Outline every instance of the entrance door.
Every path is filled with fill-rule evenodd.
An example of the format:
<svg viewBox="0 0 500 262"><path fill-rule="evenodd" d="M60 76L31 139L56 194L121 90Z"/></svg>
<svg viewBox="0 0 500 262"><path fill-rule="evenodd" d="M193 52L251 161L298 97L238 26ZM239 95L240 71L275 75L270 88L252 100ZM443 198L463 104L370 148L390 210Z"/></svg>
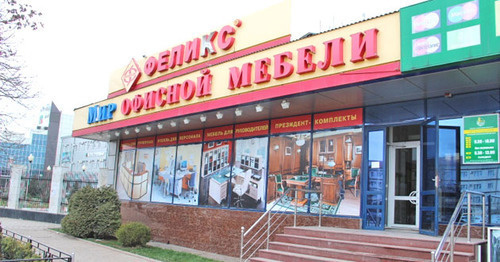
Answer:
<svg viewBox="0 0 500 262"><path fill-rule="evenodd" d="M394 143L389 146L389 170L388 209L388 227L398 227L414 229L418 229L419 225L419 219L420 201L419 197L420 183L420 142L404 142Z"/></svg>

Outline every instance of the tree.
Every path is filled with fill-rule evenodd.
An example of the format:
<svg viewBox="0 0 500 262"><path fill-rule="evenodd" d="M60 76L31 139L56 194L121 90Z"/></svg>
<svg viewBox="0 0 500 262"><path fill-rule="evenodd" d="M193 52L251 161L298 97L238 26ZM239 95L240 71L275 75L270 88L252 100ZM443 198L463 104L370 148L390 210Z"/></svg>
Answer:
<svg viewBox="0 0 500 262"><path fill-rule="evenodd" d="M114 236L121 224L121 215L120 211L121 203L116 192L113 188L109 187L94 188L86 186L74 193L71 197L69 202L68 213L61 221L61 225L64 232L77 237L84 238L92 237L97 238L110 238Z"/></svg>
<svg viewBox="0 0 500 262"><path fill-rule="evenodd" d="M0 113L0 141L5 142L17 142L21 137L11 130L9 126L15 117L11 110L3 110L14 104L23 108L28 108L28 101L38 95L30 89L29 79L22 74L22 67L16 57L17 52L15 44L12 41L15 34L21 30L27 29L32 30L37 30L44 25L38 20L41 14L32 8L31 5L21 3L16 0L0 0L0 95L0 105L4 105Z"/></svg>

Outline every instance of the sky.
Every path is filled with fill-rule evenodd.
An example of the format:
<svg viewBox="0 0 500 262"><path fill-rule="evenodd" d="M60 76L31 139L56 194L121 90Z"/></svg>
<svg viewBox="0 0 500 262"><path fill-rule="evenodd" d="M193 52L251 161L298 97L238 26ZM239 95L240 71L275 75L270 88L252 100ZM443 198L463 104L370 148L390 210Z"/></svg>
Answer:
<svg viewBox="0 0 500 262"><path fill-rule="evenodd" d="M45 28L32 32L23 32L18 34L19 54L25 68L24 73L32 78L32 88L39 91L41 97L32 103L32 112L53 101L58 108L67 114L72 114L74 109L105 99L107 95L109 78L112 72L128 64L132 58L139 58L145 55L149 56L210 32L250 14L282 1L283 0L216 0L212 1L190 0L176 1L154 0L137 1L125 0L91 0L83 1L46 0L42 1L28 1L32 6L43 13L41 18ZM335 0L292 0L292 37L310 32L319 32L381 14L396 10L401 6L419 2L419 0L386 0L382 1L362 0L339 1ZM29 128L34 126L38 114L29 114L20 125Z"/></svg>

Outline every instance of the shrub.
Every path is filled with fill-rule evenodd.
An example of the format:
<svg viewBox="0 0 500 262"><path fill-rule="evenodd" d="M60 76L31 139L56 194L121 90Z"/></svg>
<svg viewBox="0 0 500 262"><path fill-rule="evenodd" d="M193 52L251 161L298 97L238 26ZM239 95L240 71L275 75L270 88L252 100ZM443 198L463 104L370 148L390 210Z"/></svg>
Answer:
<svg viewBox="0 0 500 262"><path fill-rule="evenodd" d="M30 243L24 243L13 238L9 237L3 237L1 241L1 254L0 258L3 260L14 259L25 259L40 258L32 249Z"/></svg>
<svg viewBox="0 0 500 262"><path fill-rule="evenodd" d="M88 186L75 192L70 198L68 210L68 214L61 222L63 231L74 236L84 238L92 237L97 238L110 238L114 236L121 223L120 204L116 191L110 187L93 188Z"/></svg>
<svg viewBox="0 0 500 262"><path fill-rule="evenodd" d="M137 222L129 222L131 223L124 224L120 227L116 233L116 236L120 244L126 247L139 246L137 245L145 246L151 238L151 231L149 227L141 223Z"/></svg>

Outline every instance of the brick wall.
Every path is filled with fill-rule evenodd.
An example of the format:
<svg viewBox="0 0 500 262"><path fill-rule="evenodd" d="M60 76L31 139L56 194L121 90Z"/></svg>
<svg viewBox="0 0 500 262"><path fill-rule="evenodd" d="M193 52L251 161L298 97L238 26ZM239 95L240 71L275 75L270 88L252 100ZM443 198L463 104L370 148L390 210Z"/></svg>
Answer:
<svg viewBox="0 0 500 262"><path fill-rule="evenodd" d="M155 203L135 202L122 202L121 212L123 222L138 221L148 225L152 230L152 237L154 241L163 242L206 251L235 257L239 257L240 247L240 234L242 225L246 228L250 227L263 213L262 212L196 207L169 205ZM322 226L334 226L338 227L359 229L361 226L361 219L355 218L323 217ZM318 216L308 216L304 215L297 218L297 225L317 225L318 221ZM287 221L283 224L288 226L293 225L293 215L288 215Z"/></svg>

